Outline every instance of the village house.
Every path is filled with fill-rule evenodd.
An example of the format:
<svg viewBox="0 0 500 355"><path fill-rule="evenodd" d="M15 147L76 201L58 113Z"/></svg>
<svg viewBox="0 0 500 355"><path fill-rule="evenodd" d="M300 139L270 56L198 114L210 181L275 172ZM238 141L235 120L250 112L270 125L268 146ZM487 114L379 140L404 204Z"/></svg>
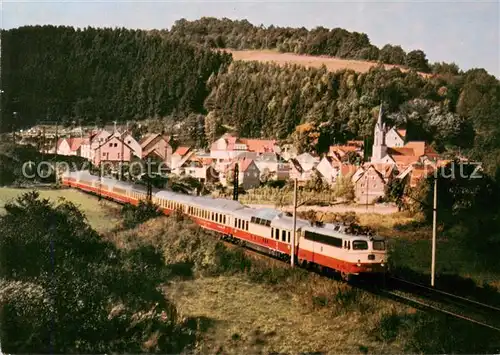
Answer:
<svg viewBox="0 0 500 355"><path fill-rule="evenodd" d="M198 160L194 160L184 164L182 167L177 169L177 173L181 176L188 176L196 179L203 183L208 182L212 183L213 182L219 181L219 173L214 169L212 165L208 164Z"/></svg>
<svg viewBox="0 0 500 355"><path fill-rule="evenodd" d="M290 159L289 163L290 173L289 172L290 179L295 180L296 178L299 183L305 183L313 177L313 173L316 171L315 166L317 164L312 163L303 157L301 158L302 162L295 158Z"/></svg>
<svg viewBox="0 0 500 355"><path fill-rule="evenodd" d="M398 178L398 171L396 166L392 164L373 164L367 163L356 172L353 177L353 181L355 193L355 197L358 203L370 204L379 198L385 196L385 189L387 184L391 178Z"/></svg>
<svg viewBox="0 0 500 355"><path fill-rule="evenodd" d="M262 177L264 175L270 175L272 180L288 180L290 173L288 164L284 162L278 154L269 152L271 153L263 153L255 158L254 161L258 168Z"/></svg>
<svg viewBox="0 0 500 355"><path fill-rule="evenodd" d="M115 134L117 136L127 145L132 149L132 154L139 158L142 158L142 147L136 139L132 136L130 132L126 131L125 131L121 133L117 131Z"/></svg>
<svg viewBox="0 0 500 355"><path fill-rule="evenodd" d="M161 134L154 133L152 134L148 134L141 139L140 144L142 151L142 158L147 159L149 158L162 161L169 166L171 166L172 148L169 143L170 138Z"/></svg>
<svg viewBox="0 0 500 355"><path fill-rule="evenodd" d="M260 186L260 172L257 166L253 160L249 159L243 159L234 161L227 167L226 171L220 174L220 183L224 186L228 186L228 179L232 181L236 163L238 165L238 174L239 186L246 190L254 188Z"/></svg>
<svg viewBox="0 0 500 355"><path fill-rule="evenodd" d="M58 155L77 156L81 156L81 146L84 141L84 138L74 137L70 137L72 138L61 138L58 140L57 147L57 153Z"/></svg>
<svg viewBox="0 0 500 355"><path fill-rule="evenodd" d="M110 162L114 163L125 162L130 162L132 157L134 153L133 149L127 144L118 136L112 135L94 150L94 157L93 161L94 165L98 165L102 162Z"/></svg>
<svg viewBox="0 0 500 355"><path fill-rule="evenodd" d="M385 188L386 182L382 174L372 165L367 168L362 170L360 174L356 174L356 178L353 179L354 188L356 201L360 204L371 204L377 199L385 195Z"/></svg>
<svg viewBox="0 0 500 355"><path fill-rule="evenodd" d="M335 154L332 156L326 156L322 158L316 167L316 169L320 174L322 178L326 183L331 184L335 183L339 174L342 163L339 157Z"/></svg>
<svg viewBox="0 0 500 355"><path fill-rule="evenodd" d="M80 147L80 156L90 161L93 159L93 156L91 148L91 142L89 137L87 137L83 139L83 140Z"/></svg>
<svg viewBox="0 0 500 355"><path fill-rule="evenodd" d="M71 149L70 144L67 138L59 138L57 143L56 154L61 155L71 155Z"/></svg>
<svg viewBox="0 0 500 355"><path fill-rule="evenodd" d="M288 161L293 158L296 158L298 154L298 151L296 147L292 144L283 144L278 150L277 152L279 153L283 160Z"/></svg>
<svg viewBox="0 0 500 355"><path fill-rule="evenodd" d="M334 145L329 147L329 152L328 150L327 156L330 156L342 159L350 152L354 152L362 158L363 156L363 147L362 143L361 145L348 144L346 145ZM355 141L350 141L353 142Z"/></svg>
<svg viewBox="0 0 500 355"><path fill-rule="evenodd" d="M276 144L275 140L252 139L246 138L240 138L229 134L225 134L210 145L210 156L220 162L228 159L230 160L235 158L243 152L252 152L258 155L268 152L277 153L279 149Z"/></svg>
<svg viewBox="0 0 500 355"><path fill-rule="evenodd" d="M178 168L182 166L194 153L194 151L190 148L192 147L183 146L179 146L172 155L171 158L171 163L170 168L173 170Z"/></svg>

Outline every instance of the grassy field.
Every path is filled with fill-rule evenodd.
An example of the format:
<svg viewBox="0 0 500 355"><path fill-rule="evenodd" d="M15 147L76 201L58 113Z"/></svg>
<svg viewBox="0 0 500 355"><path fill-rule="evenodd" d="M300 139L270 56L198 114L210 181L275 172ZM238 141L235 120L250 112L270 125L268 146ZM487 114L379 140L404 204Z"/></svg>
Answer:
<svg viewBox="0 0 500 355"><path fill-rule="evenodd" d="M269 50L226 50L230 52L235 60L269 62L273 62L279 65L291 64L302 65L308 67L319 68L324 64L329 71L336 71L344 69L348 69L363 73L367 72L371 68L378 65L378 62L373 62L353 60L322 56L301 55L290 53L281 53L277 51ZM384 67L388 70L392 68L397 67L404 71L408 70L394 65L385 64ZM419 74L425 77L429 77L431 75L424 73Z"/></svg>
<svg viewBox="0 0 500 355"><path fill-rule="evenodd" d="M37 190L42 198L47 198L56 203L61 197L74 203L86 216L93 228L99 232L106 232L114 228L120 220L119 215L119 207L115 204L111 202L103 200L100 203L97 198L73 189L58 189L56 190L42 189ZM26 192L31 191L30 189L24 189L0 187L0 214L5 211L3 207L6 203L13 200L17 197Z"/></svg>
<svg viewBox="0 0 500 355"><path fill-rule="evenodd" d="M149 221L132 230L112 233L105 236L121 248L127 249L149 244L162 252L170 272L165 279L164 288L165 295L174 302L180 315L186 319L192 319L198 334L198 342L188 353L207 354L276 353L362 353L478 353L491 351L490 335L481 333L477 328L443 317L435 316L372 294L335 280L299 269L292 269L286 264L266 258L244 254L240 248L228 248L190 222L180 219L164 217Z"/></svg>

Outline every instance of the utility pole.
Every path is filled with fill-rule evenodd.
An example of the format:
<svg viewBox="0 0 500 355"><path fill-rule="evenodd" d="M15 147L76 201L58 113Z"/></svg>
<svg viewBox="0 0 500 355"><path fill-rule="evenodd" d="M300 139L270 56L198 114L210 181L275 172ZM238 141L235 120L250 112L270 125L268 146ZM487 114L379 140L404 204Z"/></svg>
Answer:
<svg viewBox="0 0 500 355"><path fill-rule="evenodd" d="M123 180L123 172L124 154L124 136L120 135L121 145L121 153L120 158L121 156L120 169L120 180Z"/></svg>
<svg viewBox="0 0 500 355"><path fill-rule="evenodd" d="M294 185L293 206L293 225L291 249L291 267L294 267L295 251L296 230L296 224L297 204L297 178L295 178L294 181Z"/></svg>
<svg viewBox="0 0 500 355"><path fill-rule="evenodd" d="M436 248L436 243L437 221L437 173L434 180L434 191L433 214L433 224L432 247L432 253L431 276L431 286L434 287L435 285L435 270Z"/></svg>
<svg viewBox="0 0 500 355"><path fill-rule="evenodd" d="M46 134L45 127L42 127L42 142L41 147L42 161L44 161L44 155L46 151L46 143L45 138Z"/></svg>
<svg viewBox="0 0 500 355"><path fill-rule="evenodd" d="M368 175L365 175L366 189L366 211L368 211L368 206L369 190L369 179Z"/></svg>
<svg viewBox="0 0 500 355"><path fill-rule="evenodd" d="M12 141L14 145L16 143L15 136L15 123L17 116L17 112L13 112L13 117L14 119L11 126L12 132Z"/></svg>
<svg viewBox="0 0 500 355"><path fill-rule="evenodd" d="M235 166L233 176L233 200L238 201L239 180L239 172L238 163L235 163Z"/></svg>

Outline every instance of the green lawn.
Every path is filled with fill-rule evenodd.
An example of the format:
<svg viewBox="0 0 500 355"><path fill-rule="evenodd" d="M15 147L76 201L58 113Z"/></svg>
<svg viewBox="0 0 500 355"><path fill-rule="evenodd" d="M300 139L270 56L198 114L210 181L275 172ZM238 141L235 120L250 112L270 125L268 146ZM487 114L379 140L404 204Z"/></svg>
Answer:
<svg viewBox="0 0 500 355"><path fill-rule="evenodd" d="M50 199L56 203L61 197L72 202L85 214L91 225L94 229L101 233L106 232L114 228L120 220L119 215L119 206L109 201L98 201L97 197L91 196L73 189L68 189L52 190L40 189L39 192L41 197ZM5 212L3 206L7 203L23 193L30 191L30 189L24 189L0 187L0 214Z"/></svg>

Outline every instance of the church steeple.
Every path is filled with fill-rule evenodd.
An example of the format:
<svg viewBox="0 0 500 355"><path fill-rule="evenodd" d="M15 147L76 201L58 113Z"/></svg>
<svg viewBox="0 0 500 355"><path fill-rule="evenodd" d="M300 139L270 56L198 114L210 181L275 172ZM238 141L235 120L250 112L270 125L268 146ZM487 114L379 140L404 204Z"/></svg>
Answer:
<svg viewBox="0 0 500 355"><path fill-rule="evenodd" d="M372 152L372 157L371 161L375 163L383 159L387 153L387 147L385 143L385 133L386 135L385 125L383 122L383 104L381 101L378 118L374 131L374 140Z"/></svg>

